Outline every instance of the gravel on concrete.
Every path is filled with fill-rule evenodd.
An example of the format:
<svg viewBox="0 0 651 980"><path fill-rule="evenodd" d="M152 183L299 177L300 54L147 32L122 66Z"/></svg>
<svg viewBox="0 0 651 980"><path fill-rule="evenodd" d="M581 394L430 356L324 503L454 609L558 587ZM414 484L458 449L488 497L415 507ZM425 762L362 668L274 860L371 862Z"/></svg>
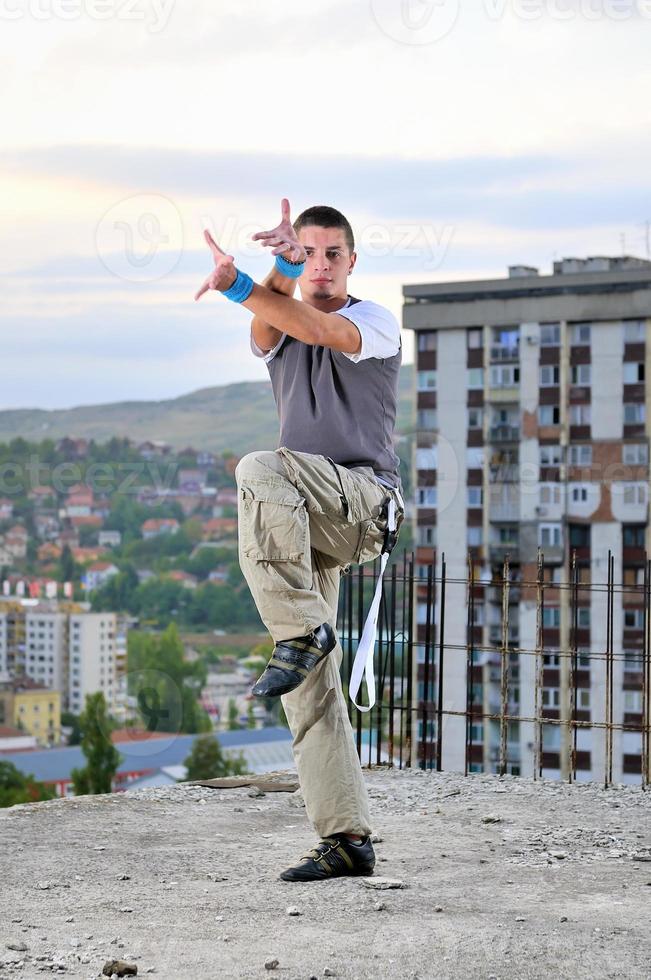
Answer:
<svg viewBox="0 0 651 980"><path fill-rule="evenodd" d="M298 792L251 796L247 787L219 789L187 785L27 804L1 810L2 884L0 891L0 980L49 976L95 980L111 960L137 966L138 977L198 980L275 977L292 980L329 976L353 980L455 978L466 980L594 980L651 980L651 794L638 787L530 780L522 777L365 768L371 802L377 860L375 878L391 886L368 888L369 879L342 878L310 883L283 882L277 875L316 842Z"/></svg>

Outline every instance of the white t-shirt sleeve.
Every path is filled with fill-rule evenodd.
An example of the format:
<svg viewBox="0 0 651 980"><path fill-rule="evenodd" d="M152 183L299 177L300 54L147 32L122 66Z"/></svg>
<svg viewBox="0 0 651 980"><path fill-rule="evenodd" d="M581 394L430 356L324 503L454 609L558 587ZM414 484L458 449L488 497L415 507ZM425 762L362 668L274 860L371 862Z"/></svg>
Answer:
<svg viewBox="0 0 651 980"><path fill-rule="evenodd" d="M264 351L258 346L253 337L253 333L251 331L250 340L251 350L256 357L263 358L265 362L269 362L276 354L284 341L287 334L283 333L277 344L269 351Z"/></svg>
<svg viewBox="0 0 651 980"><path fill-rule="evenodd" d="M346 318L355 324L360 332L362 345L359 353L340 352L355 363L368 358L387 358L395 355L400 348L400 326L394 314L386 308L369 300L363 300L353 305L336 311L337 314Z"/></svg>

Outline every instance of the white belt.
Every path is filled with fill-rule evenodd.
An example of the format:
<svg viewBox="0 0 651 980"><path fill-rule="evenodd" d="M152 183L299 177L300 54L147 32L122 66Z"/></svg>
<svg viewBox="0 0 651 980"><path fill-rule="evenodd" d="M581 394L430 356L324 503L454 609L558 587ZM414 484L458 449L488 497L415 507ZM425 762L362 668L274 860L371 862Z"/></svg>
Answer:
<svg viewBox="0 0 651 980"><path fill-rule="evenodd" d="M382 582L384 573L389 557L389 553L383 550L380 556L381 567L372 602L365 623L353 663L349 685L349 698L358 710L365 712L371 710L375 703L375 678L373 666L377 625L382 592ZM388 505L388 522L387 529L393 532L396 528L396 500L391 495ZM369 702L367 706L357 704L356 700L363 676L365 676ZM403 511L405 510L403 498L397 488L387 488L396 496Z"/></svg>

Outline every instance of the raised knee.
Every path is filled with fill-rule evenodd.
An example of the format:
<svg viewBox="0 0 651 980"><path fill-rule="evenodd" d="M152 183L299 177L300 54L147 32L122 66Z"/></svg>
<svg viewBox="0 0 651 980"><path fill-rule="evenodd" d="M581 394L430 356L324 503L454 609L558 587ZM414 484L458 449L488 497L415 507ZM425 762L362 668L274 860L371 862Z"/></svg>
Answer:
<svg viewBox="0 0 651 980"><path fill-rule="evenodd" d="M278 469L278 458L275 452L260 449L252 453L247 453L239 462L235 468L235 479L238 485L243 481L259 479L269 476L269 470L273 471Z"/></svg>

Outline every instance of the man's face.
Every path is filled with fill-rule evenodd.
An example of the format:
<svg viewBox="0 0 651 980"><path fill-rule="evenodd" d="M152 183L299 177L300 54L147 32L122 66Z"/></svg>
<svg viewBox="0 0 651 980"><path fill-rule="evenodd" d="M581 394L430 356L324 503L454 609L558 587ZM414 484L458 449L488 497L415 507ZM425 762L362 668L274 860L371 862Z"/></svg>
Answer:
<svg viewBox="0 0 651 980"><path fill-rule="evenodd" d="M298 237L307 254L306 266L299 280L302 298L323 300L347 296L347 278L356 261L356 253L349 253L344 230L339 228L324 228L317 226L307 226L300 229Z"/></svg>

